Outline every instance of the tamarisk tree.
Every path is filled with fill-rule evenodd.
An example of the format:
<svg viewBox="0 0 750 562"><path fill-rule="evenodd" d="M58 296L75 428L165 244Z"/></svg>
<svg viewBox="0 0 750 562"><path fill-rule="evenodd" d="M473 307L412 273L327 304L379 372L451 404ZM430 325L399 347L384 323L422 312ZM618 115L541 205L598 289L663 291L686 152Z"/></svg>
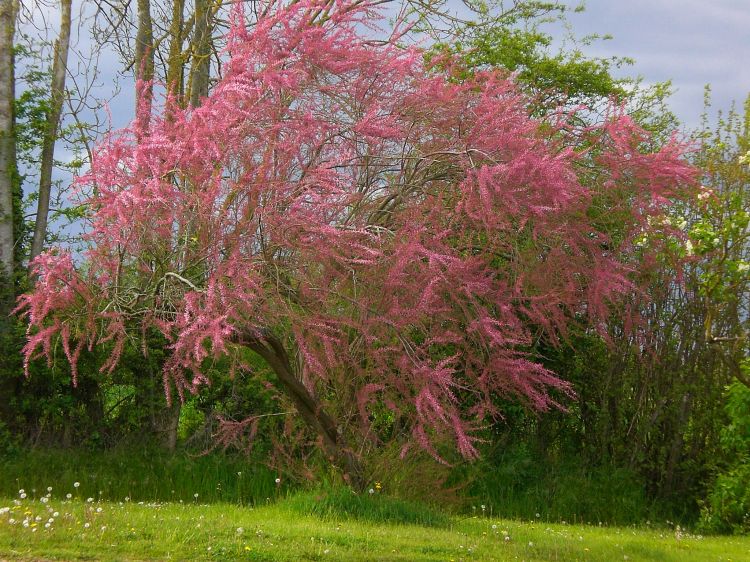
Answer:
<svg viewBox="0 0 750 562"><path fill-rule="evenodd" d="M676 142L655 153L638 152L645 135L616 110L597 128L573 129L565 115L541 123L528 117L528 102L512 82L491 71L464 80L452 80L450 59L428 68L420 51L398 47L398 31L382 34L378 12L367 1L305 1L273 5L249 32L236 11L222 79L200 107L184 109L167 98L162 114L139 119L98 146L89 173L78 180L92 193L88 251L79 268L74 257L62 252L45 252L35 262L37 285L19 305L30 321L25 361L50 354L59 341L74 373L83 349L106 344L113 349L101 372L114 370L129 335L158 329L170 343L164 378L166 394L194 392L206 382L205 362L216 356L239 357L238 346L254 351L275 374L275 383L320 441L328 457L356 488L367 481L353 444L368 436L372 407L387 408L410 430L403 449L418 446L438 457L437 439L449 439L464 458L476 457L477 427L500 415L497 397L515 397L541 412L554 406L572 387L527 354L536 337L557 338L571 321L599 322L618 296L633 289L630 241L691 178ZM334 417L330 401L350 400L359 423ZM627 229L609 237L606 225L616 214Z"/></svg>

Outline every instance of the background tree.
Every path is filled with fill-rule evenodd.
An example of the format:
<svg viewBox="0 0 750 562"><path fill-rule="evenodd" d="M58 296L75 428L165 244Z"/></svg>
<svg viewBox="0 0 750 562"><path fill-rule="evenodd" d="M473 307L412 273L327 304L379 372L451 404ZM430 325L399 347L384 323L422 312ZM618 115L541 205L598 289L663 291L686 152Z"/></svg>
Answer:
<svg viewBox="0 0 750 562"><path fill-rule="evenodd" d="M745 366L750 348L750 238L750 198L748 194L750 171L745 158L750 141L750 99L745 102L744 112L738 114L733 111L721 120L713 133L706 128L702 134L703 148L695 160L704 172L704 189L698 197L703 209L697 210L690 233L692 250L703 258L700 270L700 297L706 309L705 336L725 362L736 379L750 388L750 379Z"/></svg>
<svg viewBox="0 0 750 562"><path fill-rule="evenodd" d="M54 161L54 151L59 129L65 95L65 85L68 62L68 56L72 18L71 14L72 0L60 0L61 19L59 36L55 44L53 59L52 78L49 109L46 120L46 128L43 141L40 168L40 178L38 194L36 219L34 223L34 233L29 257L30 261L40 254L43 248L46 235L52 185L52 173Z"/></svg>
<svg viewBox="0 0 750 562"><path fill-rule="evenodd" d="M704 118L704 128L700 135L703 144L695 159L704 172L702 189L692 208L690 231L690 250L696 255L696 300L704 311L703 338L727 373L722 403L725 415L720 418L722 422L720 445L712 474L712 481L702 507L701 525L711 531L747 533L750 528L748 513L750 506L750 459L748 453L750 418L750 268L750 171L747 156L750 140L750 98L747 98L742 112L731 111L727 116L721 116L712 131Z"/></svg>
<svg viewBox="0 0 750 562"><path fill-rule="evenodd" d="M13 199L18 187L18 176L16 160L15 123L14 113L15 91L14 42L18 6L14 0L3 0L0 4L0 286L0 323L3 333L7 330L7 319L15 295L14 284L14 224Z"/></svg>

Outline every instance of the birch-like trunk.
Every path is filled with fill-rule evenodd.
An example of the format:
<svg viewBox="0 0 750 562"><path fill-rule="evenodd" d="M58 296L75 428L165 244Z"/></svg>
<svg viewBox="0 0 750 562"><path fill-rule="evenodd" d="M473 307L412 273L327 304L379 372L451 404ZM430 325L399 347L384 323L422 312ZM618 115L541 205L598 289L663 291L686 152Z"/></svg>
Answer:
<svg viewBox="0 0 750 562"><path fill-rule="evenodd" d="M13 281L14 267L14 235L13 202L14 185L17 180L15 124L14 112L15 84L13 47L16 17L18 6L16 0L0 0L0 322L4 321L12 306L14 295Z"/></svg>

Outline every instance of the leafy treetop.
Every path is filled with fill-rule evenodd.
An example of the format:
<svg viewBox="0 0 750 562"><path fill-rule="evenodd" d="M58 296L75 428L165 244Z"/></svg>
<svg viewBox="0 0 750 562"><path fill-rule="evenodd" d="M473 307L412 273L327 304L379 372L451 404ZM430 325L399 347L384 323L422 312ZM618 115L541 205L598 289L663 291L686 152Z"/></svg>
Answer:
<svg viewBox="0 0 750 562"><path fill-rule="evenodd" d="M517 397L539 411L556 405L553 388L571 395L571 387L524 352L537 336L555 339L573 319L599 322L617 297L631 290L630 235L613 240L596 223L607 212L624 215L628 233L637 234L692 177L675 141L655 153L640 152L646 135L616 109L600 127L575 128L562 112L542 122L529 118L527 100L512 82L489 70L463 80L450 80L450 60L428 68L420 51L397 47L398 29L385 40L374 40L381 19L373 5L378 2L304 0L286 5L278 3L248 32L237 7L228 45L230 57L219 85L198 109L182 109L168 99L162 115L140 120L102 143L80 184L95 189L85 265L77 268L71 254L46 252L36 260L37 289L21 298L20 308L29 319L26 364L40 352L50 358L57 337L74 371L83 348L107 344L113 348L103 373L117 365L130 329L159 330L170 341L170 358L165 367L165 388L194 391L206 381L203 362L245 345L263 357L304 419L317 431L331 457L353 474L357 463L338 422L326 413L325 397L341 397L355 387L362 429L367 427L374 401L408 422L413 443L438 455L434 438L448 435L464 457L476 457L475 429L486 420L499 415L497 396Z"/></svg>

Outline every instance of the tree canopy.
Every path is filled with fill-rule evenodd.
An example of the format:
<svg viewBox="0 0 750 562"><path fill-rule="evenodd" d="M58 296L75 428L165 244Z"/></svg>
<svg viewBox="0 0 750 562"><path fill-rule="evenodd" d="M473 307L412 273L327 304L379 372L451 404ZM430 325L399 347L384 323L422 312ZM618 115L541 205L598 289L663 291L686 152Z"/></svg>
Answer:
<svg viewBox="0 0 750 562"><path fill-rule="evenodd" d="M527 352L538 337L555 341L571 322L601 323L611 302L634 289L632 239L660 225L654 219L693 178L678 142L667 143L657 152L644 152L647 135L615 107L600 126L577 127L563 110L539 120L529 117L529 101L512 81L493 71L481 71L467 79L453 80L450 58L428 66L421 51L398 46L399 28L386 32L375 2L305 0L288 5L276 4L248 31L236 6L221 80L200 107L184 109L168 97L159 113L109 137L95 152L90 171L78 184L92 190L89 245L83 264L65 252L47 251L35 261L36 289L22 297L20 308L29 318L26 364L41 352L49 358L58 339L74 371L83 349L107 344L113 350L101 370L108 373L118 364L127 338L158 331L170 342L164 377L166 393L194 391L207 381L204 366L213 357L228 356L243 369L241 346L257 353L274 372L277 384L321 440L328 455L358 485L363 480L351 439L377 436L367 430L374 404L405 420L412 434L403 451L416 444L439 458L435 438L448 435L463 457L476 457L475 430L500 414L496 397L518 398L539 411L554 407L572 388ZM327 404L344 400L353 405L357 426L328 414ZM605 229L607 214L617 214L624 226L616 238Z"/></svg>

